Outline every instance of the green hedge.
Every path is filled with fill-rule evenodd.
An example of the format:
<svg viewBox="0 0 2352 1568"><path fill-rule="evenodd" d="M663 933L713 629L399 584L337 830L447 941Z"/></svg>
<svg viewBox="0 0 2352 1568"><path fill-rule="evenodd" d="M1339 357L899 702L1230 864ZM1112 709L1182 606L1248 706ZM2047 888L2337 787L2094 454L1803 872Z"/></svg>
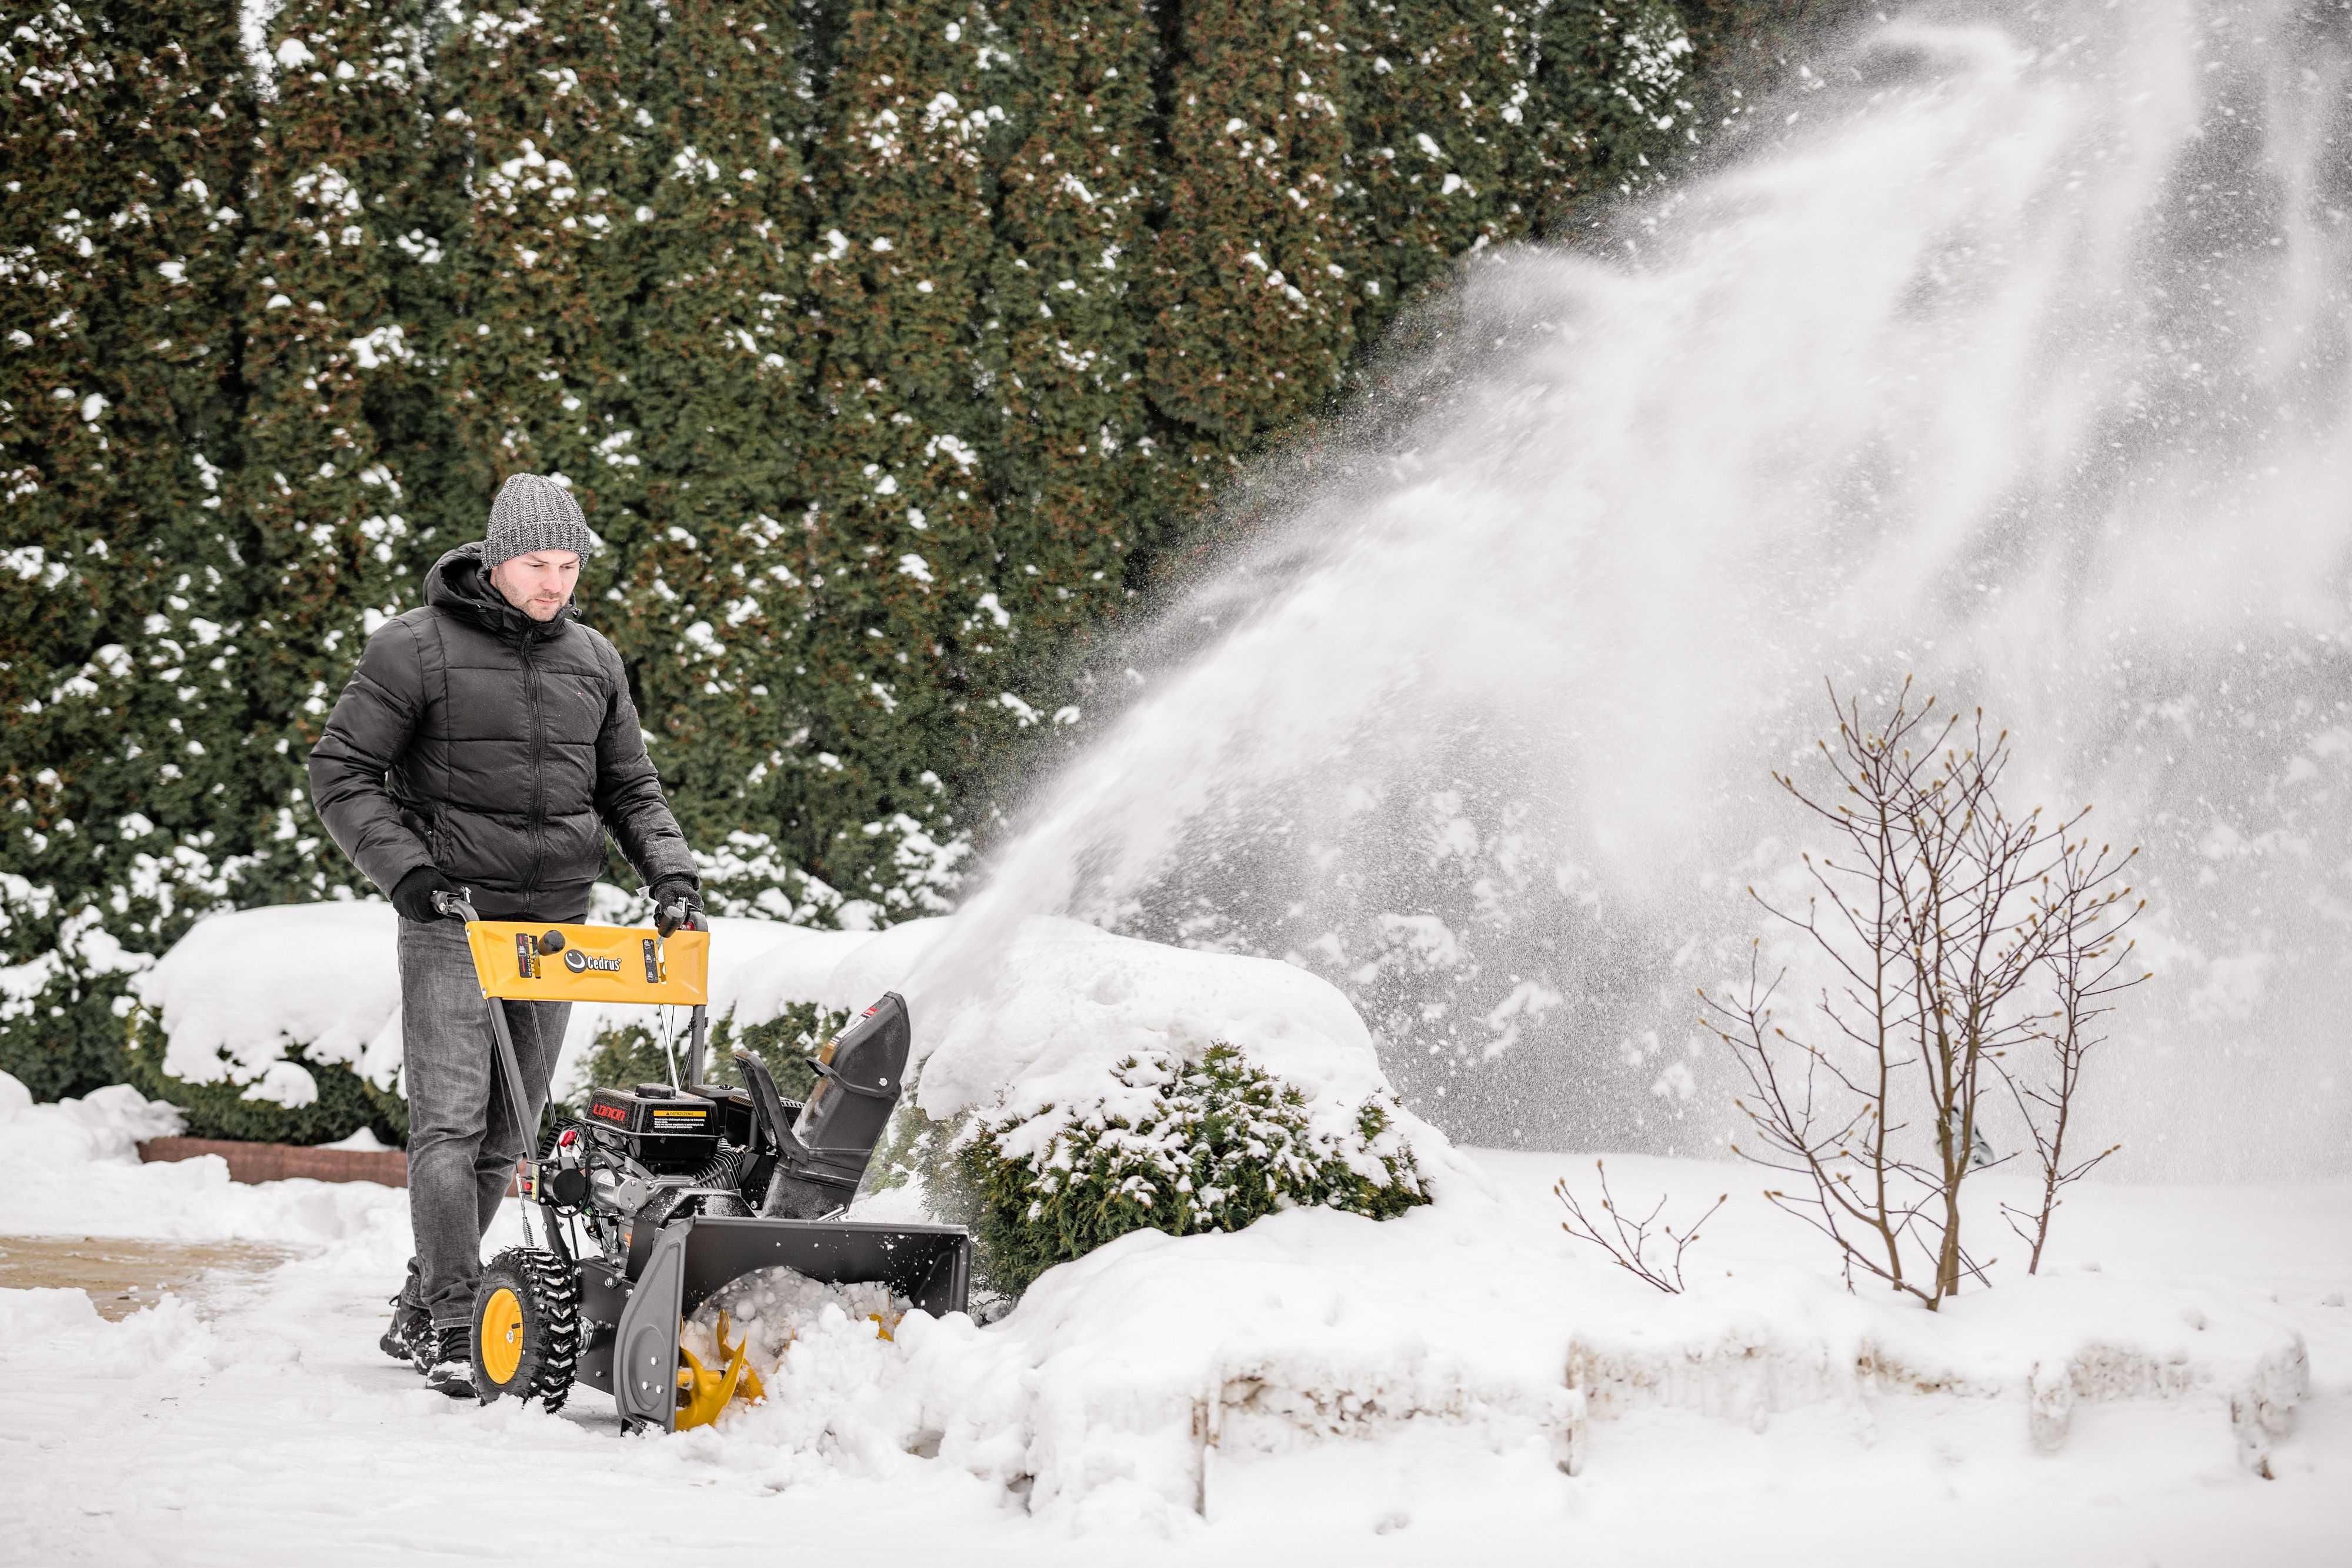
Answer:
<svg viewBox="0 0 2352 1568"><path fill-rule="evenodd" d="M127 976L120 974L92 976L67 971L52 976L39 992L8 1005L0 1020L0 1069L21 1080L37 1101L83 1096L96 1089L130 1080L120 1010L128 1006Z"/></svg>
<svg viewBox="0 0 2352 1568"><path fill-rule="evenodd" d="M607 545L583 591L584 612L622 649L662 776L698 850L740 847L741 898L810 904L808 877L888 918L937 909L967 835L1099 718L1087 661L1190 548L1231 475L1346 391L1363 349L1466 248L1565 228L1576 202L1624 190L1716 122L1698 75L1761 15L1812 11L1815 1L1114 0L1108 4L730 0L614 7L599 0L284 0L248 48L237 9L199 0L28 9L0 47L0 143L11 172L0 237L18 281L0 293L0 460L11 511L0 620L0 964L58 950L78 919L136 952L160 953L202 912L362 889L308 805L303 760L370 627L416 602L430 561L479 531L494 486L519 467L563 472ZM86 963L35 1007L0 1010L0 1062L47 1092L112 1074L113 989Z"/></svg>
<svg viewBox="0 0 2352 1568"><path fill-rule="evenodd" d="M1008 1154L1006 1146L1038 1117L1006 1117L979 1121L953 1152L960 1192L972 1202L989 1285L1016 1295L1046 1268L1078 1258L1130 1231L1152 1228L1171 1236L1238 1229L1281 1208L1321 1205L1382 1219L1429 1201L1410 1148L1379 1152L1391 1129L1391 1106L1370 1100L1357 1111L1352 1151L1313 1135L1300 1092L1253 1065L1233 1046L1217 1043L1195 1064L1165 1053L1125 1059L1116 1071L1122 1086L1152 1093L1151 1110L1135 1119L1096 1114L1076 1118L1027 1156ZM1346 1156L1377 1163L1380 1180L1361 1175Z"/></svg>

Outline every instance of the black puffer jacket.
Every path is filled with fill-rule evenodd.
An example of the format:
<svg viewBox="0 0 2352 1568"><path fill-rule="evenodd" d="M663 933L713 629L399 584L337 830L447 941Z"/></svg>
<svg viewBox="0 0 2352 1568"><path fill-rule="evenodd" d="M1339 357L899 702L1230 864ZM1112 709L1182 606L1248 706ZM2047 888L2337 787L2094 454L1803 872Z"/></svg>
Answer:
<svg viewBox="0 0 2352 1568"><path fill-rule="evenodd" d="M583 915L604 864L606 830L648 885L664 877L694 875L694 864L646 753L618 653L604 637L564 616L541 624L508 603L488 582L477 543L446 553L427 574L424 606L388 622L371 638L308 763L313 805L335 841L387 895L409 871L428 864L473 894L482 917L566 921Z"/></svg>

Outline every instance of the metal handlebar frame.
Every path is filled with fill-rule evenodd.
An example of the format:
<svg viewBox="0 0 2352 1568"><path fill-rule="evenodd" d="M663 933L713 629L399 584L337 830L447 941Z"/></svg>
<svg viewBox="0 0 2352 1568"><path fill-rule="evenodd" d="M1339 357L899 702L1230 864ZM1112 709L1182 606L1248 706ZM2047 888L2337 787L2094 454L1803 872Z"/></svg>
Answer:
<svg viewBox="0 0 2352 1568"><path fill-rule="evenodd" d="M506 1088L510 1112L525 1142L521 1162L533 1198L539 1190L538 1123L530 1113L517 1056L502 1002L486 994L484 998L493 1030L497 1068ZM434 906L445 918L459 918L470 924L479 919L470 900L470 889L455 893L435 892ZM536 1247L541 1244L533 1237L530 1213L532 1204L527 1201L520 1210L526 1242ZM551 1222L544 1226L551 1242L555 1238L555 1228Z"/></svg>
<svg viewBox="0 0 2352 1568"><path fill-rule="evenodd" d="M525 1141L521 1162L532 1201L536 1201L541 1181L537 1119L530 1114L519 1062L502 1003L498 998L484 996L494 1035L496 1064L506 1089L510 1112ZM707 1006L697 1005L690 1014L690 1041L684 1089L702 1078L707 1049ZM444 918L457 918L470 924L479 920L467 889L435 892L433 906ZM521 1212L526 1241L536 1247L530 1215L530 1202L526 1202ZM680 926L697 930L698 923L681 901L671 907L681 915ZM558 1237L552 1222L542 1221L551 1243Z"/></svg>

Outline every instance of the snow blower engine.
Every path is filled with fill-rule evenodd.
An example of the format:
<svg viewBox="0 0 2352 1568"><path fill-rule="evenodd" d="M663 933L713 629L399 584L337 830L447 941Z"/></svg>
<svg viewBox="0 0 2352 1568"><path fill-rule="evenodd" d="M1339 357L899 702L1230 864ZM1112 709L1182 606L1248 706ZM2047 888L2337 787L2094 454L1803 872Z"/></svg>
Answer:
<svg viewBox="0 0 2352 1568"><path fill-rule="evenodd" d="M712 1365L683 1342L696 1312L750 1277L780 1268L825 1286L882 1286L892 1302L941 1315L968 1307L971 1241L961 1226L856 1221L845 1216L898 1098L912 1041L906 1004L887 994L815 1055L816 1080L804 1103L782 1097L767 1065L747 1051L732 1052L740 1085L705 1083L709 932L482 921L464 896L442 895L446 912L463 917L494 1032L499 1072L519 1123L530 1126L501 999L586 1001L690 1007L684 1072L669 1052L670 1082L593 1089L583 1118L560 1118L518 1175L527 1245L504 1250L487 1266L475 1302L474 1388L484 1402L516 1396L560 1408L576 1380L613 1395L626 1430L704 1426L737 1399L762 1397L747 1332L730 1345L725 1312L717 1319Z"/></svg>

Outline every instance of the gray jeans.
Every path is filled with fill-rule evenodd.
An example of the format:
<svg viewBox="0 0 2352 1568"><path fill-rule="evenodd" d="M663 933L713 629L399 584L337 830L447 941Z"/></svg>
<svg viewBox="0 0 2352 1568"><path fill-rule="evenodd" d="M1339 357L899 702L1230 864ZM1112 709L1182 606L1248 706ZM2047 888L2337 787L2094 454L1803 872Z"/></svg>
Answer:
<svg viewBox="0 0 2352 1568"><path fill-rule="evenodd" d="M415 1250L404 1295L426 1308L437 1327L467 1322L482 1268L481 1244L529 1138L535 1136L570 1013L569 1003L485 1001L476 974L463 923L455 920L421 924L403 919L398 942L404 1042L404 1086L409 1107L408 1186ZM518 1058L531 1122L518 1129L497 1072L495 1037L487 1007L503 1005Z"/></svg>

